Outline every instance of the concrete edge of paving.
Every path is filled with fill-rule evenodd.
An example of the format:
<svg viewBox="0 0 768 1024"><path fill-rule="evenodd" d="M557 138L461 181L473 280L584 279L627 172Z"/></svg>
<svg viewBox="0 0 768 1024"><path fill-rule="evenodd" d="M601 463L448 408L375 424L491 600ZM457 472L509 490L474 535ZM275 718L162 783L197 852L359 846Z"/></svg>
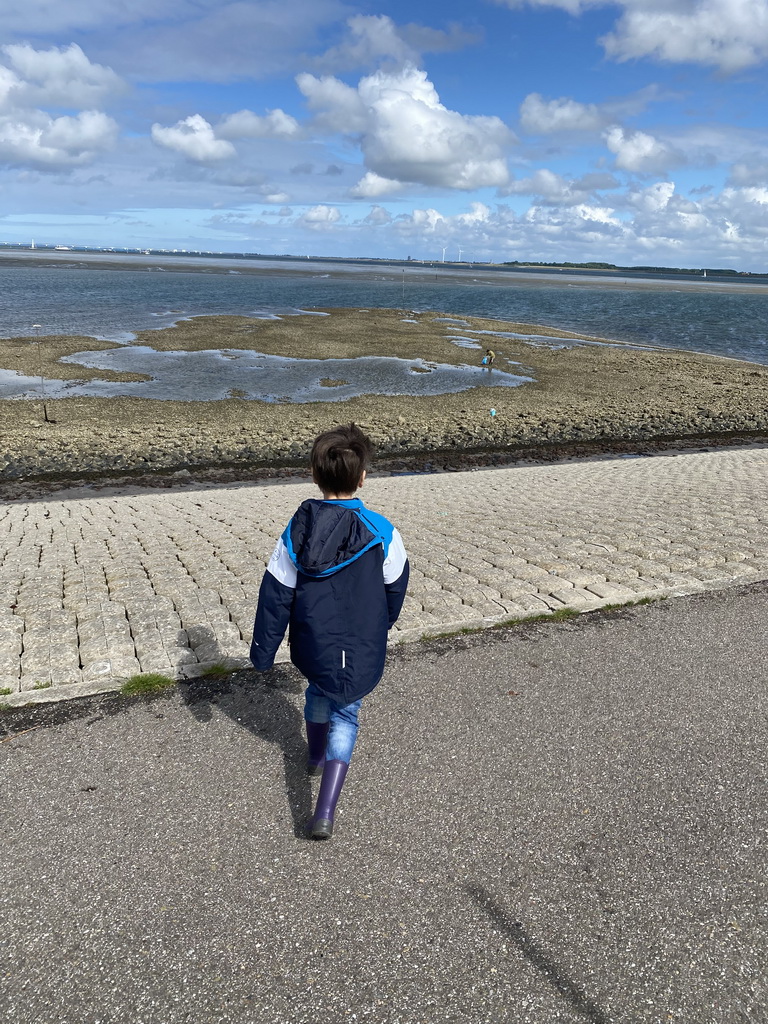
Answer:
<svg viewBox="0 0 768 1024"><path fill-rule="evenodd" d="M768 581L768 573L711 584L690 582L684 586L668 588L659 587L645 591L628 591L617 585L605 585L613 592L574 607L550 608L549 612L531 611L516 617L505 615L496 617L457 621L400 631L390 637L389 649L447 634L459 634L493 628L503 624L553 617L557 612L567 610L577 615L617 606L629 607L647 599L659 600L714 592ZM52 703L119 691L128 680L124 677L105 676L101 678L82 682L21 691L0 696L0 712L26 706ZM232 672L251 668L250 660L240 658L226 658L214 663L199 663L183 668L175 677L176 682L202 677L224 668ZM288 650L283 646L278 653L274 664L283 664L289 662Z"/></svg>

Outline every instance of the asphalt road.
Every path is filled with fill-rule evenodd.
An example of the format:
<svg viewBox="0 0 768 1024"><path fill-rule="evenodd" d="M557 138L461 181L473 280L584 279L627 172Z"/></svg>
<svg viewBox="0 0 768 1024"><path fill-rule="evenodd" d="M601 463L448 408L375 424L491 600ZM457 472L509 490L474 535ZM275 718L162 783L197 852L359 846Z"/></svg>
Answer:
<svg viewBox="0 0 768 1024"><path fill-rule="evenodd" d="M338 1024L342 1022L510 1024L658 1024L730 1024L768 1021L766 908L768 585L764 583L625 610L404 647L393 652L383 683L363 707L361 732L331 843L312 843L302 833L311 805L310 781L304 776L300 680L289 669L239 674L231 683L196 681L156 700L132 702L113 696L1 714L0 1012L16 1024L241 1024Z"/></svg>

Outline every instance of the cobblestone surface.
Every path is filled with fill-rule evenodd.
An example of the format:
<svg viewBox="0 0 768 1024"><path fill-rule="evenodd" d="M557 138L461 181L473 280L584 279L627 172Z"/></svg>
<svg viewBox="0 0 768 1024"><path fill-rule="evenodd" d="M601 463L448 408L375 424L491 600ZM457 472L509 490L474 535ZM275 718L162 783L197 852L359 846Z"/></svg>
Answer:
<svg viewBox="0 0 768 1024"><path fill-rule="evenodd" d="M399 526L411 558L412 582L393 641L569 608L584 610L643 597L695 592L768 578L768 449L749 449L488 470L440 475L368 479L361 496ZM0 510L0 689L3 701L12 704L106 690L138 672L158 672L176 677L200 675L216 664L246 665L258 586L276 539L299 502L314 493L310 484L293 482L95 496L7 504Z"/></svg>

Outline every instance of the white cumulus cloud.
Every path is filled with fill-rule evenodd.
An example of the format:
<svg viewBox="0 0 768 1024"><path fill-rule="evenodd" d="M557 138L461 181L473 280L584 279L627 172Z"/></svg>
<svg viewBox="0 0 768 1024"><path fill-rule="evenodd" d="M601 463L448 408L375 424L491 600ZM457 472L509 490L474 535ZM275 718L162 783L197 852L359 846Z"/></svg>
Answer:
<svg viewBox="0 0 768 1024"><path fill-rule="evenodd" d="M475 201L470 204L470 208L468 212L456 215L456 222L464 226L476 226L486 224L490 221L491 213L491 208L482 202Z"/></svg>
<svg viewBox="0 0 768 1024"><path fill-rule="evenodd" d="M527 178L515 179L499 192L500 195L533 195L541 204L568 207L590 202L597 191L607 189L616 189L620 184L611 174L597 173L588 174L578 179L569 179L546 168L540 168Z"/></svg>
<svg viewBox="0 0 768 1024"><path fill-rule="evenodd" d="M565 131L595 131L605 126L605 117L596 104L582 104L567 97L546 101L539 93L532 93L525 97L520 107L520 118L522 127L527 131L536 134L547 134Z"/></svg>
<svg viewBox="0 0 768 1024"><path fill-rule="evenodd" d="M367 124L367 111L358 90L351 87L332 76L317 77L305 72L297 76L296 81L300 90L307 100L308 108L317 113L316 126L320 131L339 132L351 134L363 132Z"/></svg>
<svg viewBox="0 0 768 1024"><path fill-rule="evenodd" d="M742 201L750 203L756 203L762 206L768 206L768 187L763 186L759 187L748 187L737 190L733 189L726 189L723 194L728 197L738 196Z"/></svg>
<svg viewBox="0 0 768 1024"><path fill-rule="evenodd" d="M751 257L764 258L768 229L768 187L727 188L697 201L677 192L673 181L664 180L645 187L634 185L624 192L616 192L609 200L595 198L575 204L561 205L536 202L520 213L502 203L493 208L482 204L471 204L465 212L448 215L430 206L388 218L384 215L369 216L358 222L397 252L403 244L425 256L440 260L444 246L455 255L459 247L469 260L605 260L623 265L650 263L697 266L732 260L737 267ZM604 184L607 188L611 177L595 175Z"/></svg>
<svg viewBox="0 0 768 1024"><path fill-rule="evenodd" d="M658 173L684 162L684 157L671 146L642 131L626 132L622 127L615 125L606 130L605 139L607 147L616 157L615 162L616 168L634 173Z"/></svg>
<svg viewBox="0 0 768 1024"><path fill-rule="evenodd" d="M271 77L274 73L292 73L306 65L306 54L316 49L318 37L349 13L349 9L336 0L143 0L28 0L18 3L2 2L2 24L4 41L11 41L11 32L21 41L42 36L77 41L100 54L107 63L136 82L191 81L224 82Z"/></svg>
<svg viewBox="0 0 768 1024"><path fill-rule="evenodd" d="M340 212L337 207L324 204L320 204L306 210L298 219L297 223L302 224L311 229L319 231L330 229L340 220L341 216Z"/></svg>
<svg viewBox="0 0 768 1024"><path fill-rule="evenodd" d="M18 166L28 164L46 167L75 166L89 162L98 153L112 148L116 140L118 128L115 122L105 114L95 111L86 111L74 116L67 116L54 119L40 112L33 113L25 120L14 118L0 118L0 161Z"/></svg>
<svg viewBox="0 0 768 1024"><path fill-rule="evenodd" d="M620 61L642 58L651 58L670 63L692 63L715 67L729 74L763 62L768 58L768 0L672 0L671 4L656 0L495 0L502 5L514 8L526 6L558 8L576 16L587 9L603 6L620 7L622 12L613 30L600 39L608 56Z"/></svg>
<svg viewBox="0 0 768 1024"><path fill-rule="evenodd" d="M388 15L355 15L347 20L348 33L347 38L339 45L326 52L320 63L329 69L342 70L373 65L384 59L388 58L400 63L415 62L418 55L411 45L404 39L394 21Z"/></svg>
<svg viewBox="0 0 768 1024"><path fill-rule="evenodd" d="M630 191L626 198L627 207L634 213L631 226L636 243L640 249L650 252L661 249L667 252L682 250L689 252L702 252L713 245L725 251L742 236L749 214L743 210L736 212L736 203L730 204L726 189L719 197L701 202L695 202L676 192L674 182L657 182L649 188ZM747 228L744 237L755 232Z"/></svg>
<svg viewBox="0 0 768 1024"><path fill-rule="evenodd" d="M429 52L448 52L461 49L478 41L478 37L456 24L451 24L447 31L412 23L398 26L389 15L367 15L359 14L351 17L346 22L347 34L340 44L331 48L315 61L313 66L324 71L338 72L361 68L373 68L385 63L392 65L418 64L422 54Z"/></svg>
<svg viewBox="0 0 768 1024"><path fill-rule="evenodd" d="M16 104L27 106L84 107L92 108L99 105L109 95L122 91L125 87L123 80L110 68L91 62L79 46L74 43L67 47L36 51L30 44L15 44L2 47L7 60L6 69L6 87L8 70L15 78L10 94Z"/></svg>
<svg viewBox="0 0 768 1024"><path fill-rule="evenodd" d="M14 166L32 166L52 168L77 166L90 162L96 155L114 147L118 134L117 122L94 106L124 87L122 81L108 68L92 63L77 45L40 51L25 44L2 47L6 62L0 65L0 160ZM79 113L58 117L43 109L43 105L58 108L89 107Z"/></svg>
<svg viewBox="0 0 768 1024"><path fill-rule="evenodd" d="M374 198L397 193L407 187L400 181L382 177L374 172L368 171L357 184L350 189L350 195L354 197L367 198Z"/></svg>
<svg viewBox="0 0 768 1024"><path fill-rule="evenodd" d="M266 116L260 116L249 110L245 109L227 116L216 128L215 133L219 139L229 139L277 137L289 138L298 134L300 130L299 122L279 108L267 112Z"/></svg>
<svg viewBox="0 0 768 1024"><path fill-rule="evenodd" d="M450 228L451 218L445 216L434 208L422 209L416 208L409 214L398 215L395 219L395 223L398 233L409 237L441 235Z"/></svg>
<svg viewBox="0 0 768 1024"><path fill-rule="evenodd" d="M653 56L665 62L702 64L716 67L726 72L734 72L762 62L768 57L768 0L689 0L665 5L634 0L624 0L625 10L615 29L601 40L608 54L619 60Z"/></svg>
<svg viewBox="0 0 768 1024"><path fill-rule="evenodd" d="M666 210L670 201L675 194L675 183L668 181L661 181L643 189L632 190L628 195L628 204L645 214L656 214Z"/></svg>
<svg viewBox="0 0 768 1024"><path fill-rule="evenodd" d="M768 181L768 152L754 152L746 152L731 168L728 184L742 186L759 186Z"/></svg>
<svg viewBox="0 0 768 1024"><path fill-rule="evenodd" d="M203 163L227 159L236 155L236 150L229 141L217 138L211 124L199 114L194 114L172 126L166 127L154 123L151 130L152 140L158 145L180 153L190 160Z"/></svg>
<svg viewBox="0 0 768 1024"><path fill-rule="evenodd" d="M379 205L372 205L367 216L363 219L362 223L368 224L374 226L389 225L392 221L392 215L385 209Z"/></svg>
<svg viewBox="0 0 768 1024"><path fill-rule="evenodd" d="M512 132L498 117L463 115L444 106L425 72L410 65L395 71L379 71L362 79L356 90L332 78L319 79L307 74L299 76L297 81L311 108L319 112L317 126L358 137L367 170L376 177L364 177L356 187L358 195L370 196L382 195L387 188L381 180L465 190L504 185L509 178L504 152L514 140Z"/></svg>

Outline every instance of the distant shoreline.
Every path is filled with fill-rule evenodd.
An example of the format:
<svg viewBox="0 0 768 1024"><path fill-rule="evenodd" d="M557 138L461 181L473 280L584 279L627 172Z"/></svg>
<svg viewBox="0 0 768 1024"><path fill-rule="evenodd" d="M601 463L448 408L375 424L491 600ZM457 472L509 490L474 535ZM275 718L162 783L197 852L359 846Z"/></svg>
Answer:
<svg viewBox="0 0 768 1024"><path fill-rule="evenodd" d="M686 274L675 276L628 276L622 270L578 271L574 269L510 267L499 264L476 264L362 261L323 259L243 258L203 256L125 254L46 250L0 250L0 269L35 266L46 269L115 270L158 273L211 273L287 277L323 275L335 280L352 277L360 280L389 279L399 282L404 276L447 281L458 280L502 286L552 287L566 286L614 289L712 291L736 293L768 294L768 280L756 281L746 277L696 277Z"/></svg>

